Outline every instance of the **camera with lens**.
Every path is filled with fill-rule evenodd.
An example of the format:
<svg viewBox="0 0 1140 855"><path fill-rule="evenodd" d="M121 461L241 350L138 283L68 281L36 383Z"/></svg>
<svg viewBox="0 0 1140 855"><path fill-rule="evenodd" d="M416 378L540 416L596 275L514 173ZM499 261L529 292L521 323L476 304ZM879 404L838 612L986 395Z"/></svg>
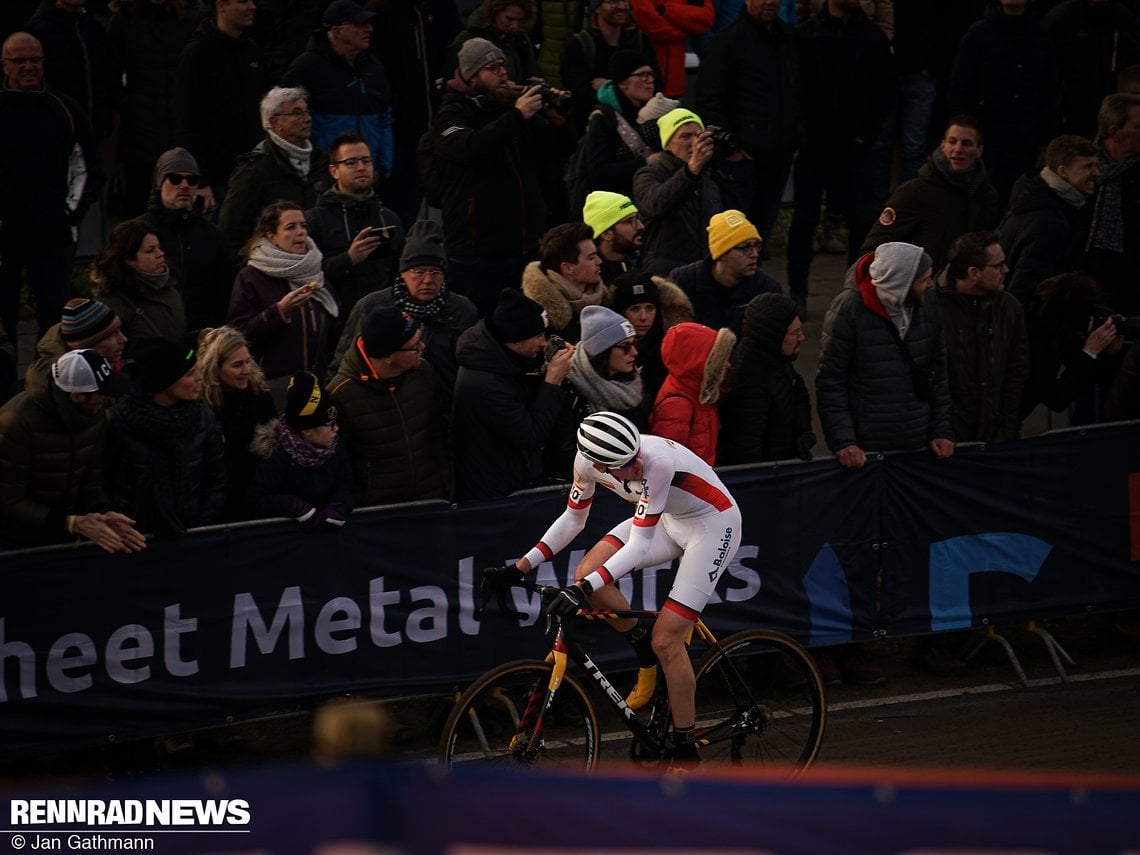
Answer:
<svg viewBox="0 0 1140 855"><path fill-rule="evenodd" d="M528 78L525 84L529 87L539 87L538 92L544 105L551 107L557 111L561 112L565 112L572 97L568 94L562 94L548 86L541 78Z"/></svg>
<svg viewBox="0 0 1140 855"><path fill-rule="evenodd" d="M560 336L556 334L551 334L545 346L545 360L549 362L557 353L566 348L567 344L565 340Z"/></svg>
<svg viewBox="0 0 1140 855"><path fill-rule="evenodd" d="M710 124L704 129L709 132L714 145L714 157L725 157L732 154L739 149L738 139L736 134L722 127Z"/></svg>
<svg viewBox="0 0 1140 855"><path fill-rule="evenodd" d="M1117 333L1127 341L1134 341L1140 338L1140 317L1129 317L1121 316L1108 306L1097 306L1092 311L1092 329L1098 328L1108 320L1112 320Z"/></svg>

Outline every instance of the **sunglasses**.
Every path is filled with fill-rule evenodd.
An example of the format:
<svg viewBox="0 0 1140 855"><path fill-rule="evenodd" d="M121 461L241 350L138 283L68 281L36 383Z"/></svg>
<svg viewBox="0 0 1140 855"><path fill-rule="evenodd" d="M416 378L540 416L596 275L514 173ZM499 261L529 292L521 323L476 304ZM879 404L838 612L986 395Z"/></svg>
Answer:
<svg viewBox="0 0 1140 855"><path fill-rule="evenodd" d="M635 340L620 342L613 347L620 349L623 353L628 354L638 349L638 345Z"/></svg>
<svg viewBox="0 0 1140 855"><path fill-rule="evenodd" d="M198 186L202 177L196 174L166 173L164 177L168 181L174 186L179 186L185 182L187 184L192 187Z"/></svg>

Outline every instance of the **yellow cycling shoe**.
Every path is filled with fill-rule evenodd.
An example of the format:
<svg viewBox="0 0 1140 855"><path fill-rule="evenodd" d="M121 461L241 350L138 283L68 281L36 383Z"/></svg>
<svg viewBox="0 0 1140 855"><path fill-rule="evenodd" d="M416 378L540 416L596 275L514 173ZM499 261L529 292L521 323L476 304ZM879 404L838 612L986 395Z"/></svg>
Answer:
<svg viewBox="0 0 1140 855"><path fill-rule="evenodd" d="M626 704L632 709L636 711L646 706L653 698L656 684L657 672L657 666L639 668L637 683L626 698Z"/></svg>

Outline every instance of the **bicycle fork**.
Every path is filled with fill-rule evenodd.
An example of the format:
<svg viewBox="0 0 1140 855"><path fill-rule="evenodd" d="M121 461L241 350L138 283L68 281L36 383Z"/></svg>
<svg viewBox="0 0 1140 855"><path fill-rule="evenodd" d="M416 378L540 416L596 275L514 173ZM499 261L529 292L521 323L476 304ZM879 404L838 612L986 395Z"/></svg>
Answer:
<svg viewBox="0 0 1140 855"><path fill-rule="evenodd" d="M517 724L516 731L509 744L509 749L513 755L522 760L531 759L542 747L544 717L552 703L565 674L568 663L568 652L559 629L551 650L544 660L553 664L549 678L545 686L536 683L528 698L524 711Z"/></svg>

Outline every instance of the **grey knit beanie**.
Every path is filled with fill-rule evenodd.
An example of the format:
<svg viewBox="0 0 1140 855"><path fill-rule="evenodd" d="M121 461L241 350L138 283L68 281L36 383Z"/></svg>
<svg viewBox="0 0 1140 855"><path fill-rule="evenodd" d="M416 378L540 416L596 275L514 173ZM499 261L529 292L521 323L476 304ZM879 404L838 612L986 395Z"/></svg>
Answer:
<svg viewBox="0 0 1140 855"><path fill-rule="evenodd" d="M468 81L475 77L482 68L498 60L506 60L504 52L488 40L476 37L464 42L458 53L458 69L463 80Z"/></svg>

